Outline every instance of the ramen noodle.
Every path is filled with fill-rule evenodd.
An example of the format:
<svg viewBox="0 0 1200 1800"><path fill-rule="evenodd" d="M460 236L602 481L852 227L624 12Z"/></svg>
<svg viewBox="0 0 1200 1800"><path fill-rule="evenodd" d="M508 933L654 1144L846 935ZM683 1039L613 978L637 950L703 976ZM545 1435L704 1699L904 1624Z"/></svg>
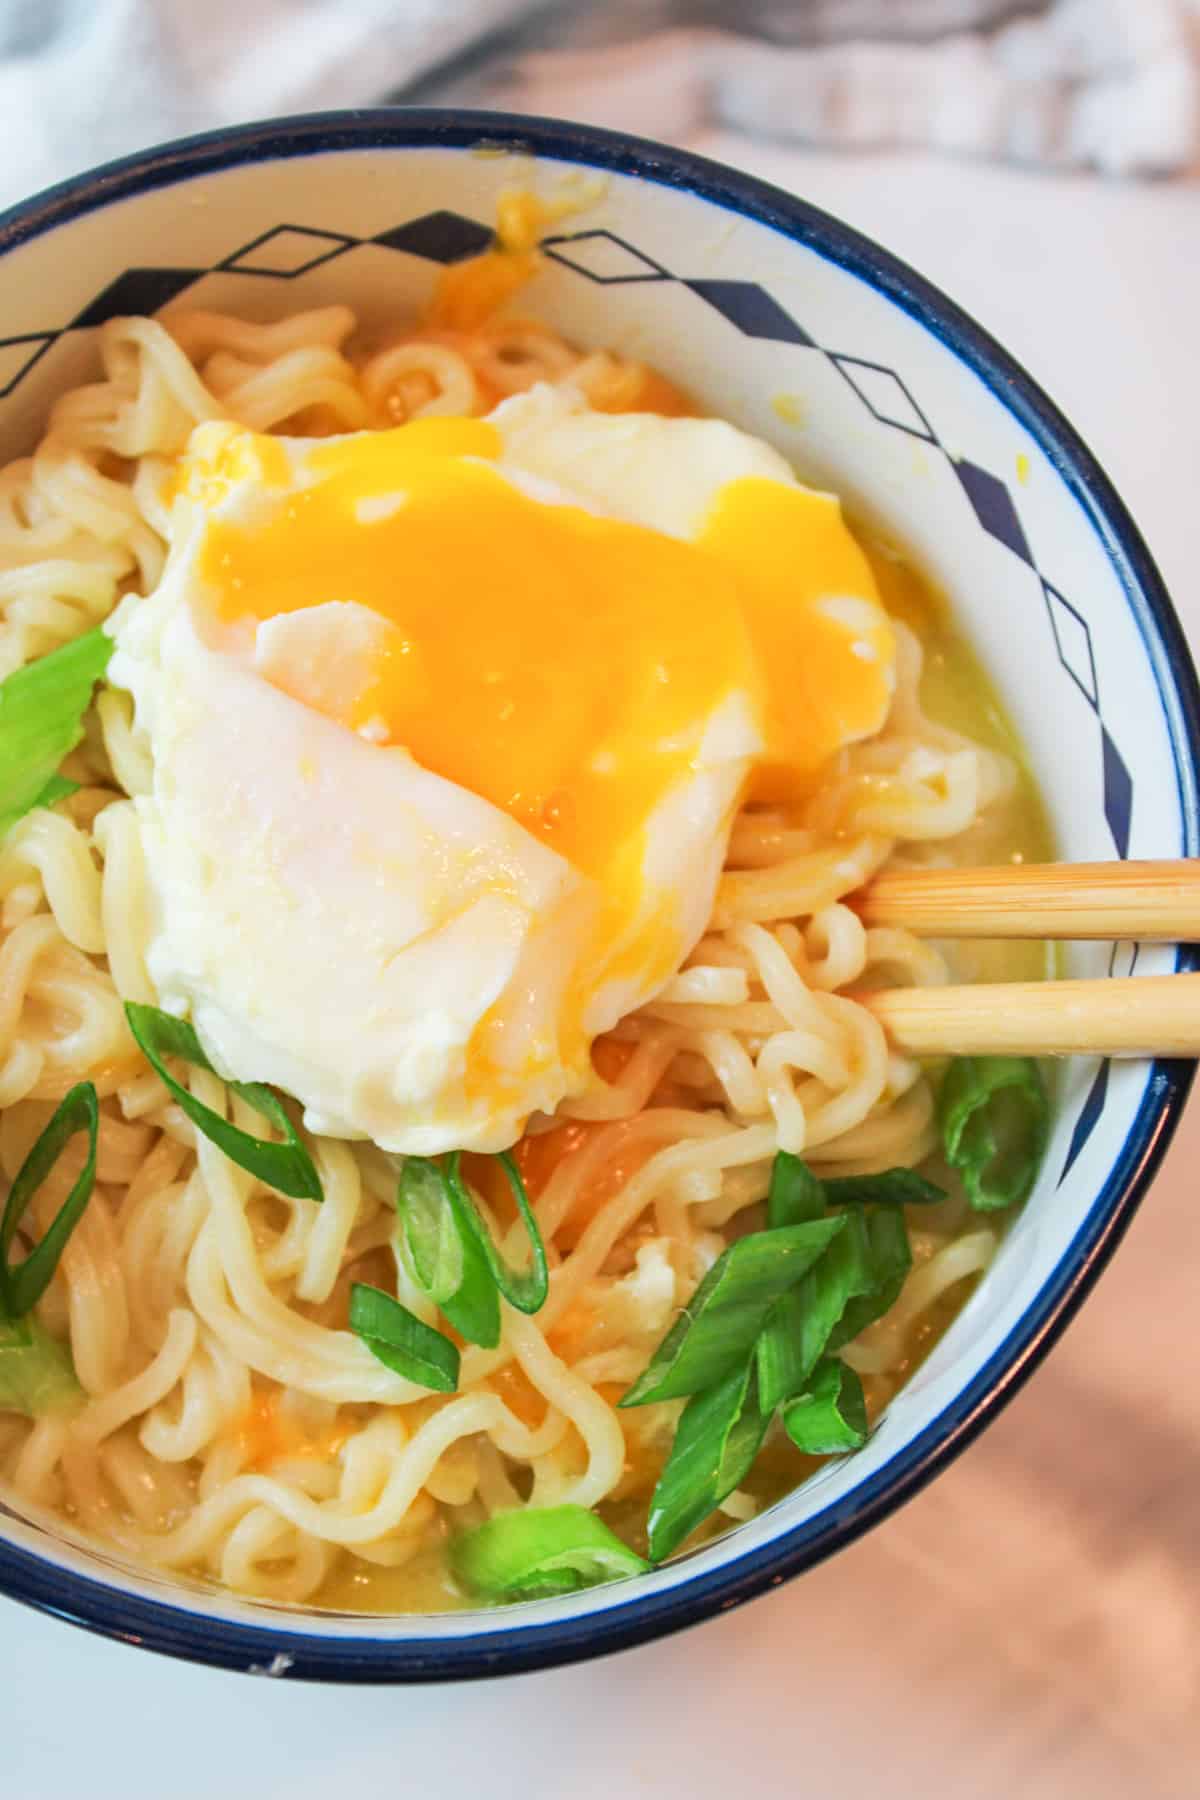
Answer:
<svg viewBox="0 0 1200 1800"><path fill-rule="evenodd" d="M61 397L35 450L0 473L0 675L12 677L113 620L119 649L84 712L82 739L60 764L65 787L11 821L0 846L0 1165L9 1184L69 1089L91 1082L100 1109L94 1189L31 1316L40 1335L69 1350L74 1404L0 1412L0 1471L12 1506L57 1517L135 1561L275 1600L403 1611L457 1605L471 1595L452 1550L487 1520L584 1508L641 1555L648 1507L685 1409L685 1395L619 1407L723 1255L763 1230L771 1178L803 1167L822 1180L922 1168L947 1191L906 1210L913 1268L893 1304L840 1346L838 1379L859 1381L874 1420L995 1255L1003 1215L975 1211L943 1153L936 1098L943 1071L897 1054L857 995L872 987L1039 974L1039 947L942 949L897 930L865 929L853 897L884 864L985 862L1046 854L1038 804L1000 714L938 600L893 546L859 533L892 680L878 727L853 733L790 790L741 789L719 821L711 914L640 990L609 945L604 977L638 1002L589 1032L586 994L569 1042L591 1074L554 1100L557 1063L536 1075L543 1108L468 1074L454 1090L460 1136L419 1149L421 1120L373 1098L390 1151L344 1116L360 1099L330 1074L299 1133L322 1198L280 1192L213 1142L138 1046L125 1005L191 1014L213 1064L251 1080L229 1057L237 995L201 1004L203 930L216 928L229 869L214 868L177 968L164 950L177 866L150 825L176 720L193 701L167 682L169 621L150 683L149 618L177 557L178 508L227 507L270 461L262 443L304 444L273 477L299 509L281 543L298 543L322 491L304 459L422 426L411 481L434 483L448 433L528 399L527 438L582 421L691 423L688 401L656 373L605 350L580 350L541 323L458 306L415 329L367 343L347 306L328 306L264 324L199 310L111 321L99 334L100 378ZM537 1309L501 1302L497 1343L474 1342L440 1310L397 1208L397 1183L408 1163L438 1188L448 1151L463 1148L462 1185L509 1272L531 1267L509 1175L494 1154L511 1142L548 1267ZM750 1516L803 1478L812 1458L776 1418L738 1484L716 1497L689 1543ZM350 1322L352 1285L399 1301L456 1378L441 1390L413 1377L412 1346L385 1360ZM283 1146L250 1097L175 1048L161 1057L176 1086L241 1131ZM78 1132L38 1186L12 1254L45 1234L85 1161ZM323 676L319 658L265 662L271 705L300 708ZM355 935L331 901L322 917L331 1019ZM475 438L460 438L452 477L484 512L497 499ZM225 556L252 560L256 497L219 538ZM258 727L239 737L233 698L218 720L242 759L274 754ZM431 636L429 744L447 703ZM521 518L548 512L543 476L525 476ZM349 1009L345 1056L383 1025ZM379 710L352 728L359 749L387 734ZM581 836L571 866L617 867ZM549 808L537 855L570 830ZM388 579L418 589L427 565L415 560ZM323 687L321 730L348 734ZM596 535L589 556L637 551ZM213 761L213 790L238 777ZM278 1050L315 1067L306 1044Z"/></svg>

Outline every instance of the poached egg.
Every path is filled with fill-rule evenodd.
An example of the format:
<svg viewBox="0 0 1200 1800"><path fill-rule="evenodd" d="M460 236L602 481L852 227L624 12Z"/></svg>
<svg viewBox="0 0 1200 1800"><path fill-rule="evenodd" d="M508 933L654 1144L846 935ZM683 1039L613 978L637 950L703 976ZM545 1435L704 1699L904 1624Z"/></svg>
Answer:
<svg viewBox="0 0 1200 1800"><path fill-rule="evenodd" d="M223 422L198 426L178 473L165 575L152 596L127 598L114 616L110 682L130 692L153 771L152 791L135 799L150 895L149 973L163 1008L190 1017L213 1064L229 1079L269 1082L301 1101L309 1129L414 1154L506 1148L527 1120L590 1084L592 1041L671 978L705 928L736 807L747 797L787 803L805 793L833 754L883 725L894 684L892 633L867 564L832 497L803 487L770 447L717 420L591 413L577 397L545 387L507 401L486 420L440 418L320 441L265 437Z"/></svg>

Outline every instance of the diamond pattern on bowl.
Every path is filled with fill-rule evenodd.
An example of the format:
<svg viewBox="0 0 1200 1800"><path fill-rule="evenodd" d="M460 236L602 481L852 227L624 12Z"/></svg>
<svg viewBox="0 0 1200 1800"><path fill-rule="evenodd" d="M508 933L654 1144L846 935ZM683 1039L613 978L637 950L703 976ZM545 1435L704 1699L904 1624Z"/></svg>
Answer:
<svg viewBox="0 0 1200 1800"><path fill-rule="evenodd" d="M995 476L966 459L955 459L953 466L980 523L986 531L1032 566L1033 558L1011 495L1005 483Z"/></svg>
<svg viewBox="0 0 1200 1800"><path fill-rule="evenodd" d="M645 282L682 283L745 337L822 350L878 423L928 443L946 457L982 529L1038 573L1060 662L1084 699L1102 720L1103 709L1089 626L1083 613L1039 571L1010 489L999 477L967 458L952 456L900 372L849 352L824 350L794 316L760 283L726 278L685 279L609 229L546 237L541 246L546 257L598 286ZM124 314L154 314L208 273L218 270L254 278L293 279L365 242L445 265L463 261L488 249L496 237L491 227L461 213L442 209L421 214L367 239L322 227L281 222L207 268L134 268L119 274L65 326L0 339L0 398L11 393L63 332L97 326ZM1119 855L1127 854L1131 831L1133 780L1113 738L1101 722L1101 745L1105 814Z"/></svg>
<svg viewBox="0 0 1200 1800"><path fill-rule="evenodd" d="M494 232L477 221L449 210L437 210L375 235L371 242L442 264L459 262L482 253L493 243Z"/></svg>
<svg viewBox="0 0 1200 1800"><path fill-rule="evenodd" d="M1043 578L1042 588L1060 662L1093 707L1098 708L1098 685L1090 630L1085 620L1069 600Z"/></svg>
<svg viewBox="0 0 1200 1800"><path fill-rule="evenodd" d="M1090 1137L1104 1109L1109 1077L1110 1064L1106 1059L1100 1065L1078 1116L1059 1177L1057 1185L1061 1185Z"/></svg>
<svg viewBox="0 0 1200 1800"><path fill-rule="evenodd" d="M1101 725L1104 790L1104 810L1119 856L1127 857L1130 839L1133 784L1128 769L1107 728Z"/></svg>
<svg viewBox="0 0 1200 1800"><path fill-rule="evenodd" d="M900 376L890 369L875 363L840 353L830 353L830 359L876 419L935 446L939 443L936 434Z"/></svg>
<svg viewBox="0 0 1200 1800"><path fill-rule="evenodd" d="M223 270L288 279L301 275L355 246L361 240L343 234L290 225L281 225L273 228L237 251L218 266Z"/></svg>
<svg viewBox="0 0 1200 1800"><path fill-rule="evenodd" d="M1110 976L1127 977L1133 974L1138 960L1140 946L1136 941L1123 940L1113 944L1110 955L1108 972Z"/></svg>
<svg viewBox="0 0 1200 1800"><path fill-rule="evenodd" d="M671 281L676 279L656 262L609 230L595 230L566 236L547 237L539 246L548 257L599 285L618 285L637 282ZM570 245L570 253L561 247Z"/></svg>
<svg viewBox="0 0 1200 1800"><path fill-rule="evenodd" d="M59 332L44 332L9 338L0 340L0 398L7 397L58 338Z"/></svg>
<svg viewBox="0 0 1200 1800"><path fill-rule="evenodd" d="M758 284L731 280L692 280L684 283L688 288L713 307L748 337L815 347L815 341L791 315Z"/></svg>
<svg viewBox="0 0 1200 1800"><path fill-rule="evenodd" d="M116 317L155 313L209 271L197 268L178 269L138 268L124 272L112 282L72 319L66 329L83 329L101 325Z"/></svg>

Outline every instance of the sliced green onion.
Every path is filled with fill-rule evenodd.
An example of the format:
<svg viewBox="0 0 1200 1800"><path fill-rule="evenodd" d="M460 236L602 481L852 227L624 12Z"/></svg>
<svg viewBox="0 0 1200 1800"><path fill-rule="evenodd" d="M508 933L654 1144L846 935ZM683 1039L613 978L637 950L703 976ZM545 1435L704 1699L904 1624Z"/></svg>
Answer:
<svg viewBox="0 0 1200 1800"><path fill-rule="evenodd" d="M657 1562L669 1555L739 1485L751 1467L761 1445L770 1416L758 1403L752 1359L748 1359L711 1387L690 1399L682 1414L668 1459L652 1496L648 1519L648 1540L652 1558Z"/></svg>
<svg viewBox="0 0 1200 1800"><path fill-rule="evenodd" d="M350 1294L349 1326L378 1360L406 1379L438 1392L455 1392L458 1384L460 1357L457 1347L445 1335L423 1322L393 1297L371 1285L352 1282Z"/></svg>
<svg viewBox="0 0 1200 1800"><path fill-rule="evenodd" d="M786 1431L798 1449L809 1455L830 1455L861 1448L869 1434L863 1389L857 1374L837 1358L830 1357L817 1364L806 1392L785 1404L782 1416Z"/></svg>
<svg viewBox="0 0 1200 1800"><path fill-rule="evenodd" d="M31 1310L50 1283L66 1243L90 1200L95 1178L99 1113L96 1089L90 1081L74 1086L60 1103L26 1157L10 1189L0 1221L0 1308L8 1320L20 1319ZM88 1135L88 1152L85 1165L49 1228L22 1262L13 1269L8 1262L14 1237L36 1192L51 1171L69 1140L82 1131Z"/></svg>
<svg viewBox="0 0 1200 1800"><path fill-rule="evenodd" d="M458 1580L476 1595L506 1601L546 1597L645 1572L650 1565L631 1550L596 1515L575 1504L546 1508L532 1507L500 1514L481 1526L456 1538L450 1546L450 1564Z"/></svg>
<svg viewBox="0 0 1200 1800"><path fill-rule="evenodd" d="M950 1064L941 1086L937 1110L946 1159L959 1173L970 1205L979 1212L1003 1209L1024 1201L1034 1184L1049 1132L1049 1107L1038 1065L1029 1057L959 1057Z"/></svg>
<svg viewBox="0 0 1200 1800"><path fill-rule="evenodd" d="M761 1406L769 1412L803 1390L851 1300L871 1293L880 1279L872 1256L869 1227L861 1209L848 1213L844 1230L833 1240L798 1285L778 1302L756 1344L758 1384Z"/></svg>
<svg viewBox="0 0 1200 1800"><path fill-rule="evenodd" d="M807 1291L815 1279L811 1272L797 1286L786 1293L776 1302L757 1340L754 1351L759 1396L763 1411L771 1415L781 1402L800 1391L812 1368L807 1355L805 1326L812 1307Z"/></svg>
<svg viewBox="0 0 1200 1800"><path fill-rule="evenodd" d="M457 1292L463 1280L463 1241L457 1225L444 1174L436 1162L411 1155L405 1159L398 1186L397 1206L404 1232L404 1238L415 1280L439 1307Z"/></svg>
<svg viewBox="0 0 1200 1800"><path fill-rule="evenodd" d="M466 1340L488 1349L499 1346L501 1332L500 1296L483 1251L466 1221L461 1224L463 1252L463 1271L461 1283L455 1294L440 1304L444 1315Z"/></svg>
<svg viewBox="0 0 1200 1800"><path fill-rule="evenodd" d="M913 1169L897 1167L880 1173L828 1179L823 1183L828 1204L862 1206L878 1204L907 1205L933 1205L947 1199L946 1190L927 1180Z"/></svg>
<svg viewBox="0 0 1200 1800"><path fill-rule="evenodd" d="M57 774L51 777L39 794L33 805L42 808L50 808L79 791L81 785L77 782Z"/></svg>
<svg viewBox="0 0 1200 1800"><path fill-rule="evenodd" d="M418 1285L439 1305L446 1318L467 1341L490 1349L499 1345L501 1333L499 1294L475 1229L471 1208L436 1160L409 1157L405 1162L397 1197L408 1263Z"/></svg>
<svg viewBox="0 0 1200 1800"><path fill-rule="evenodd" d="M582 1583L577 1575L569 1567L557 1570L548 1570L532 1580L528 1588L509 1593L508 1599L544 1599L579 1591L582 1586L595 1585L594 1583ZM603 1577L600 1579L620 1578L616 1577Z"/></svg>
<svg viewBox="0 0 1200 1800"><path fill-rule="evenodd" d="M227 1082L228 1089L261 1113L282 1133L286 1142L278 1143L249 1134L221 1117L171 1076L162 1059L173 1056L216 1074L190 1024L149 1005L126 1003L125 1010L131 1032L153 1068L191 1122L231 1160L283 1195L322 1201L323 1192L315 1165L277 1095L264 1084Z"/></svg>
<svg viewBox="0 0 1200 1800"><path fill-rule="evenodd" d="M821 1218L826 1210L823 1185L800 1158L789 1152L779 1151L774 1158L767 1202L767 1224L769 1228L782 1228Z"/></svg>
<svg viewBox="0 0 1200 1800"><path fill-rule="evenodd" d="M527 1314L536 1313L545 1302L548 1292L548 1267L544 1245L518 1169L509 1153L501 1153L497 1158L508 1180L530 1243L532 1261L525 1271L513 1269L500 1254L460 1172L460 1153L456 1152L448 1159L447 1180L460 1210L459 1215L475 1238L496 1286L505 1299L518 1310Z"/></svg>
<svg viewBox="0 0 1200 1800"><path fill-rule="evenodd" d="M855 1338L865 1327L884 1315L898 1298L912 1266L911 1248L902 1208L893 1206L877 1206L861 1214L866 1236L869 1282L865 1290L847 1299L839 1321L829 1333L826 1348L833 1351Z"/></svg>
<svg viewBox="0 0 1200 1800"><path fill-rule="evenodd" d="M35 1418L66 1411L81 1404L84 1397L67 1347L47 1333L35 1319L28 1318L0 1323L0 1411L16 1412Z"/></svg>
<svg viewBox="0 0 1200 1800"><path fill-rule="evenodd" d="M801 1279L846 1223L848 1213L752 1234L731 1243L708 1272L654 1354L644 1373L618 1403L623 1407L700 1393L747 1363L757 1338L778 1298Z"/></svg>
<svg viewBox="0 0 1200 1800"><path fill-rule="evenodd" d="M61 762L82 738L84 717L96 680L103 674L113 649L112 641L98 628L15 671L0 684L0 831L6 830L37 803Z"/></svg>

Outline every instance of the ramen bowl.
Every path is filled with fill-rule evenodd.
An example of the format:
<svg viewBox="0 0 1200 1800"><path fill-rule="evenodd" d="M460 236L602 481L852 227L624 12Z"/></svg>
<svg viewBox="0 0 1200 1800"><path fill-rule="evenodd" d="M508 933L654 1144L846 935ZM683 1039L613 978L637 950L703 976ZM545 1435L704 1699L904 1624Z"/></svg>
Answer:
<svg viewBox="0 0 1200 1800"><path fill-rule="evenodd" d="M903 545L945 593L1009 711L1041 787L1060 855L1071 860L1196 855L1200 705L1182 634L1148 552L1104 473L1053 405L988 334L908 267L804 201L695 156L599 130L502 115L402 110L315 116L239 128L173 144L81 177L13 209L0 220L0 427L6 459L30 447L55 396L90 375L98 326L179 301L265 320L299 308L348 301L369 329L418 310L441 273L490 244L501 191L517 182L553 195L569 177L586 202L551 226L522 306L579 343L613 348L654 365L711 412L774 444L809 482L841 493L856 514ZM223 1667L312 1679L377 1682L449 1679L534 1669L640 1643L745 1601L845 1546L908 1498L972 1440L1034 1368L1106 1263L1152 1177L1187 1093L1191 1068L1172 1062L1073 1060L1058 1071L1052 1133L1036 1187L978 1289L857 1454L824 1464L800 1489L722 1537L637 1579L504 1609L374 1617L257 1601L155 1573L10 1507L0 1521L0 1590L113 1638ZM1195 966L1191 949L1078 946L1064 972L1137 976Z"/></svg>

